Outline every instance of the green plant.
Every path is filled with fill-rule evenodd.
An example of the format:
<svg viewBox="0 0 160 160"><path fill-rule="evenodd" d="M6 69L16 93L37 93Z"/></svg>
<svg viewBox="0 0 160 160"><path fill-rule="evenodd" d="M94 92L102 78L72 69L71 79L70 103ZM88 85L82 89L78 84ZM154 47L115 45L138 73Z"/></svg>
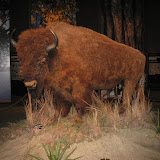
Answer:
<svg viewBox="0 0 160 160"><path fill-rule="evenodd" d="M154 120L151 115L147 115L149 116L149 120L146 121L146 122L151 124L152 128L154 128L158 134L159 132L160 134L160 118L159 107L158 110L158 116L157 114L158 117L156 122L155 118Z"/></svg>
<svg viewBox="0 0 160 160"><path fill-rule="evenodd" d="M58 141L54 147L53 145L53 149L49 144L48 146L48 150L47 147L43 144L42 144L45 151L47 155L48 159L49 160L62 160L62 158L65 160L75 160L80 158L83 156L79 157L78 157L74 159L68 159L71 155L72 154L73 154L76 149L75 147L64 159L64 155L68 147L68 145L67 145L63 148L61 148L60 141ZM42 158L38 157L34 155L29 154L31 155L30 156L38 160L45 160Z"/></svg>
<svg viewBox="0 0 160 160"><path fill-rule="evenodd" d="M158 116L157 125L156 129L157 133L160 133L160 118L159 107L158 109Z"/></svg>

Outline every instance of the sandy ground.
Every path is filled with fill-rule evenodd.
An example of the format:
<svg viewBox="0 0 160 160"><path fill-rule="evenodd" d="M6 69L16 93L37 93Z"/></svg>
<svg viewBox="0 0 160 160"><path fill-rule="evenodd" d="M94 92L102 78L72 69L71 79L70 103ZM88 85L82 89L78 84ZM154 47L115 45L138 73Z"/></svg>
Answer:
<svg viewBox="0 0 160 160"><path fill-rule="evenodd" d="M78 147L74 153L70 158L75 158L80 156L84 156L79 160L99 160L103 159L118 160L160 160L160 140L156 136L155 132L153 130L144 128L122 129L118 132L107 133L99 139L94 141L90 142L85 141L78 144L71 145L66 154L68 153L76 147ZM42 147L42 136L45 137L49 136L47 132L45 135L35 136L32 138L27 134L20 137L14 140L11 140L6 142L0 146L0 160L31 160L32 158L28 156L29 153L36 155L43 158L47 160L47 158L43 148Z"/></svg>
<svg viewBox="0 0 160 160"><path fill-rule="evenodd" d="M77 149L73 157L79 156L83 155L83 159L82 157L81 160L98 160L102 159L119 160L160 160L160 142L159 140L155 138L155 134L153 131L146 129L138 129L140 130L134 129L124 129L126 130L121 130L117 133L110 133L103 137L102 137L98 140L91 142L84 142L77 145L75 144L72 146L72 150L76 145Z"/></svg>

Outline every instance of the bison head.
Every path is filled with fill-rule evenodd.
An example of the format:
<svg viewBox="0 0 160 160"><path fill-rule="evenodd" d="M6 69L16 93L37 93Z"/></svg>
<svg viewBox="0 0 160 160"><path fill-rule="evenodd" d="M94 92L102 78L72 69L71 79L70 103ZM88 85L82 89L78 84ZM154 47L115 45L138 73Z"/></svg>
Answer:
<svg viewBox="0 0 160 160"><path fill-rule="evenodd" d="M48 29L44 28L41 28L37 29L33 29L27 30L23 32L19 35L18 42L15 41L12 37L15 30L11 33L11 43L15 48L16 46L17 54L18 58L21 65L20 70L22 75L24 79L24 83L26 87L34 89L36 88L38 90L38 94L41 94L42 88L43 90L44 79L48 71L47 57L49 52L54 52L58 43L58 39L55 33L51 30L49 31Z"/></svg>

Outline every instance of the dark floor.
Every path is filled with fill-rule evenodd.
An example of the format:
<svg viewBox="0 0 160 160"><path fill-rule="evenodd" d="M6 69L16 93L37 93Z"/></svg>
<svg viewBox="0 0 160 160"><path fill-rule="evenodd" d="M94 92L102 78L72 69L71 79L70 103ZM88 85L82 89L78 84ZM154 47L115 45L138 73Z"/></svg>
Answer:
<svg viewBox="0 0 160 160"><path fill-rule="evenodd" d="M24 108L25 104L25 97L21 96L12 96L12 98L11 103L0 103L0 127L5 126L9 123L11 122L15 122L21 119L24 119L25 117L25 112Z"/></svg>
<svg viewBox="0 0 160 160"><path fill-rule="evenodd" d="M21 96L12 96L12 103L0 103L0 127L5 126L9 123L12 122L18 121L18 120L26 118L25 117L25 112L24 108L25 104L25 101L27 97L27 94L25 97ZM153 108L154 111L157 111L157 108L160 108L160 90L153 90L148 93L150 101L151 101Z"/></svg>

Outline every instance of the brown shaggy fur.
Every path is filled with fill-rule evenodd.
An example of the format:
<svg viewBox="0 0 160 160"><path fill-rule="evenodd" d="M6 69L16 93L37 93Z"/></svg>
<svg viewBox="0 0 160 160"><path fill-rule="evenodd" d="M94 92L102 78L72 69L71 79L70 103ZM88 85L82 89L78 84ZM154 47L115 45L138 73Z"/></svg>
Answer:
<svg viewBox="0 0 160 160"><path fill-rule="evenodd" d="M91 95L93 90L98 89L110 89L112 88L122 81L124 81L124 87L123 102L126 106L128 97L130 99L140 78L144 72L145 64L145 56L140 51L123 44L121 44L112 40L106 36L83 27L74 26L61 22L60 22L46 28L32 29L23 32L19 37L17 48L18 57L21 64L22 75L26 81L36 80L38 83L37 89L40 96L44 88L52 89L54 91L57 104L59 107L57 110L57 116L63 107L62 116L66 116L70 109L71 104L74 103L78 113L77 120L86 112L86 104L83 102L91 103ZM46 53L46 47L54 42L54 38L49 29L53 30L57 36L59 41L58 46L55 50L50 53Z"/></svg>

